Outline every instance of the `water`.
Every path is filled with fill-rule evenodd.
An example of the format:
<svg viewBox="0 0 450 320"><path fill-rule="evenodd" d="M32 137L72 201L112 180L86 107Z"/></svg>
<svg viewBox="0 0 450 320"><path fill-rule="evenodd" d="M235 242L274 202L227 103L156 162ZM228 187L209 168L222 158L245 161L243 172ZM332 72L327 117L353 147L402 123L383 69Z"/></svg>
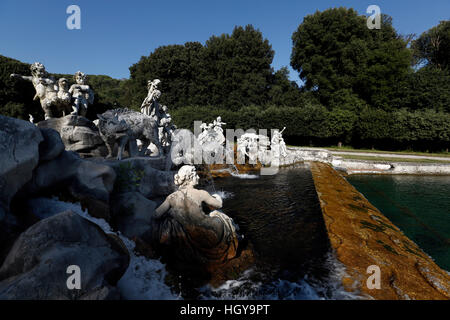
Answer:
<svg viewBox="0 0 450 320"><path fill-rule="evenodd" d="M215 189L224 196L223 211L238 224L241 232L254 249L256 264L237 279L230 280L218 288L207 286L200 289L200 299L360 299L359 295L346 292L341 286L341 278L345 273L344 268L334 257L331 251L319 203L310 170L307 165L298 165L294 167L281 169L277 175L270 176L250 175L239 175L215 180Z"/></svg>
<svg viewBox="0 0 450 320"><path fill-rule="evenodd" d="M347 178L349 182L388 218L431 257L443 269L450 271L450 176L418 176L354 175Z"/></svg>

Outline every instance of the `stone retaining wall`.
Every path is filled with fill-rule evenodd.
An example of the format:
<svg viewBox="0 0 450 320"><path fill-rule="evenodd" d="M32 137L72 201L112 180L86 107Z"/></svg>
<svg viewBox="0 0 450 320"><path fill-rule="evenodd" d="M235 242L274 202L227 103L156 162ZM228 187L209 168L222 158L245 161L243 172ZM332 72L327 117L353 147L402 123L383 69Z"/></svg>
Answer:
<svg viewBox="0 0 450 320"><path fill-rule="evenodd" d="M313 161L331 164L336 170L343 171L348 174L398 174L439 175L450 175L450 163L426 163L378 161L344 159L338 156L333 156L332 153L324 149L313 149L293 147L288 147L288 155L281 163L281 165L289 165L301 161Z"/></svg>
<svg viewBox="0 0 450 320"><path fill-rule="evenodd" d="M450 274L437 266L431 258L424 252L376 208L372 205L350 184L335 170L329 164L313 162L311 168L315 186L319 199L330 242L338 260L345 265L347 275L342 278L342 282L346 290L356 292L368 298L393 300L404 299L446 300L450 298ZM369 266L378 266L380 270L380 289L368 289L367 281L371 274L366 271Z"/></svg>

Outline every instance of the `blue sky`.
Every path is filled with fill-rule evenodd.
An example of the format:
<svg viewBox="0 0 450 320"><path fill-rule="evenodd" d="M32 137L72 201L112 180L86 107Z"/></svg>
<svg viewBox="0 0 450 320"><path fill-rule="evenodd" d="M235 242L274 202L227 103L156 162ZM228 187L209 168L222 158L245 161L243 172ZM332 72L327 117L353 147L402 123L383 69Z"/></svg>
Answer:
<svg viewBox="0 0 450 320"><path fill-rule="evenodd" d="M402 34L415 33L419 35L441 21L450 19L450 0L393 0L389 1L375 0L306 0L267 1L263 0L228 0L224 1L208 0L177 1L173 0L119 1L95 0L70 1L62 0L0 0L0 54L30 63L37 61L43 62L49 72L60 73L73 73L79 70L91 74L104 74L117 78L128 78L130 66L159 46L171 44L182 44L188 41L198 41L204 44L211 35L218 35L231 32L236 25L252 24L262 31L264 37L268 39L275 51L273 66L276 70L283 66L289 66L292 45L291 36L306 15L332 7L342 6L355 8L360 14L366 14L366 8L372 4L378 5L382 12L392 16L395 28ZM81 30L68 30L66 26L67 17L66 8L72 4L77 4L81 9ZM291 69L291 79L298 81L298 74Z"/></svg>

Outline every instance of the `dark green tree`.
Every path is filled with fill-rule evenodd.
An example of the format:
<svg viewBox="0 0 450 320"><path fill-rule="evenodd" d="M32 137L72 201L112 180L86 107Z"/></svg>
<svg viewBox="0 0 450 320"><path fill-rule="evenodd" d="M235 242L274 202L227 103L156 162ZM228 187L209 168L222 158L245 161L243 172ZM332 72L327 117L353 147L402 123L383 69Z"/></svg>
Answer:
<svg viewBox="0 0 450 320"><path fill-rule="evenodd" d="M436 26L423 33L420 37L412 42L412 47L414 55L415 61L418 64L424 64L433 66L441 70L450 68L450 19L445 21L442 21Z"/></svg>
<svg viewBox="0 0 450 320"><path fill-rule="evenodd" d="M317 91L322 103L331 107L336 107L331 104L342 89L349 98L348 106L356 107L354 95L372 105L380 107L389 108L389 101L393 94L392 87L398 80L406 75L410 69L411 57L410 51L406 46L407 42L400 37L392 26L390 17L383 15L381 29L375 29L371 30L367 28L366 17L358 15L355 10L343 8L334 8L306 16L292 36L293 44L293 50L291 56L291 66L298 71L308 90Z"/></svg>
<svg viewBox="0 0 450 320"><path fill-rule="evenodd" d="M273 72L271 65L274 56L274 52L267 39L264 39L261 32L250 25L244 27L235 27L231 35L223 34L220 36L213 36L205 43L204 62L204 73L203 80L207 87L207 104L210 105L222 106L236 110L243 106L247 106L253 104L262 105L267 103L269 85Z"/></svg>
<svg viewBox="0 0 450 320"><path fill-rule="evenodd" d="M128 89L131 95L131 102L134 108L139 108L147 93L147 80L161 79L160 89L163 93L160 100L162 104L166 104L173 108L188 105L203 104L205 91L202 87L202 82L200 76L202 69L202 62L203 46L197 42L189 42L183 45L171 45L159 47L147 57L142 57L139 62L130 67L130 81L128 84Z"/></svg>

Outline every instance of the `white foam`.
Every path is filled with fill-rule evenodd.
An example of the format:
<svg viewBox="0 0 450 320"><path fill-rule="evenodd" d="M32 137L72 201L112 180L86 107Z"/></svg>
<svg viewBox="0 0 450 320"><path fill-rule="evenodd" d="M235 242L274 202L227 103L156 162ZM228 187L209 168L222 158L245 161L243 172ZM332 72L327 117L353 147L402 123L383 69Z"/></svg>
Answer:
<svg viewBox="0 0 450 320"><path fill-rule="evenodd" d="M234 197L234 193L228 191L222 190L220 191L215 191L214 193L218 194L222 199L229 199Z"/></svg>
<svg viewBox="0 0 450 320"><path fill-rule="evenodd" d="M231 172L231 175L238 178L243 179L258 179L259 177L259 175L254 175L242 173L239 173Z"/></svg>
<svg viewBox="0 0 450 320"><path fill-rule="evenodd" d="M348 292L343 288L341 279L345 274L345 267L334 258L333 254L330 253L327 257L326 265L330 270L327 278L320 281L307 276L295 282L279 279L266 283L259 281L255 281L256 278L265 276L252 269L246 271L236 280L230 280L226 282L218 288L214 288L208 285L199 289L201 293L200 299L217 299L262 300L326 300L324 299L339 300L370 299L370 297L363 296L358 292Z"/></svg>

